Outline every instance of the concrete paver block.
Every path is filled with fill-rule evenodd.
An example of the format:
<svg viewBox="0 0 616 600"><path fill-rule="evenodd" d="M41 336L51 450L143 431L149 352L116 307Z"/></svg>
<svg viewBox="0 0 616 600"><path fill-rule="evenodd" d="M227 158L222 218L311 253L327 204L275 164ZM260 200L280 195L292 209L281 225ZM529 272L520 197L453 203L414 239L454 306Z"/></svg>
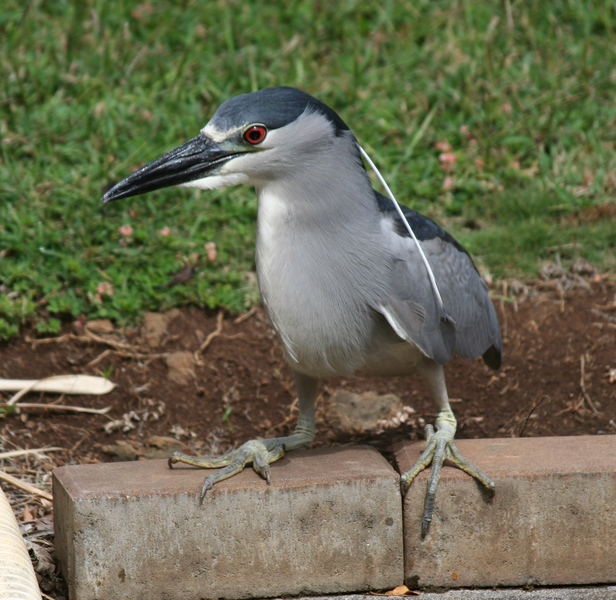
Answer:
<svg viewBox="0 0 616 600"><path fill-rule="evenodd" d="M555 587L527 590L516 588L506 589L502 588L494 589L460 589L434 593L424 592L419 596L417 600L616 600L616 586L587 586L585 587ZM300 598L294 600L376 600L374 595L366 595L355 594L351 595L329 596L325 599L316 597L310 598Z"/></svg>
<svg viewBox="0 0 616 600"><path fill-rule="evenodd" d="M110 599L191 599L267 597L313 593L319 594L390 588L400 584L403 577L402 507L398 475L376 450L366 447L297 451L271 466L271 487L250 469L213 487L200 507L197 497L207 471L179 465L169 470L165 461L158 460L60 467L54 471L54 516L56 531L56 547L69 588L71 600Z"/></svg>
<svg viewBox="0 0 616 600"><path fill-rule="evenodd" d="M436 498L436 508L428 535L421 540L421 523L428 471L421 473L413 483L404 501L405 579L407 585L432 588L544 585L574 585L616 582L616 436L598 436L456 440L462 455L489 475L496 482L496 496L492 499L482 492L481 485L455 467L444 467ZM394 449L401 473L408 470L425 446L425 442L401 443Z"/></svg>

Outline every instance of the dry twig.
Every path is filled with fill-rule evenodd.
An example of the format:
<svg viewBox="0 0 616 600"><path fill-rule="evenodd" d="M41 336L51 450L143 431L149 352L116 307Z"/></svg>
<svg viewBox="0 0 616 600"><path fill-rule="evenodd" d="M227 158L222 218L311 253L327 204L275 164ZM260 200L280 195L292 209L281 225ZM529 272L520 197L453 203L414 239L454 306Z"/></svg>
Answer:
<svg viewBox="0 0 616 600"><path fill-rule="evenodd" d="M55 342L60 343L68 339L74 339L78 337L73 334L65 334L56 338L51 337L49 338L33 339L26 336L26 342L31 343L33 348L39 345L49 343Z"/></svg>
<svg viewBox="0 0 616 600"><path fill-rule="evenodd" d="M114 384L102 378L85 375L70 375L66 376L56 376L38 380L27 381L21 380L2 380L3 389L20 389L15 386L26 386L19 391L6 403L0 404L1 408L6 409L14 406L27 393L34 390L41 391L62 392L61 401L65 393L86 394L106 394L114 388ZM19 407L30 408L43 408L49 410L60 409L97 414L104 414L112 408L102 409L91 409L53 404L36 404L20 403Z"/></svg>
<svg viewBox="0 0 616 600"><path fill-rule="evenodd" d="M527 404L517 412L517 414L508 421L499 431L509 434L512 437L522 437L523 434L528 422L535 411L539 406L545 402L550 402L551 398L547 395L543 395ZM519 434L517 431L519 428Z"/></svg>
<svg viewBox="0 0 616 600"><path fill-rule="evenodd" d="M40 392L45 392L65 394L88 395L100 395L107 394L115 388L116 385L104 378L88 375L59 375L37 380L26 380L0 379L0 390L9 391L19 391L9 400L8 405L12 405L18 402L21 397L26 393L33 390Z"/></svg>
<svg viewBox="0 0 616 600"><path fill-rule="evenodd" d="M108 355L114 352L110 349L106 349L97 357L91 361L86 365L86 368L91 367L95 365Z"/></svg>
<svg viewBox="0 0 616 600"><path fill-rule="evenodd" d="M135 347L129 344L124 343L108 338L100 336L94 333L86 327L85 327L86 336L77 336L82 340L85 337L86 341L89 338L94 341L104 344L108 345L116 349L123 350L134 350Z"/></svg>
<svg viewBox="0 0 616 600"><path fill-rule="evenodd" d="M47 492L33 485L26 481L18 479L1 470L0 471L0 480L4 480L8 483L33 495L37 495L50 501L53 501L53 496Z"/></svg>
<svg viewBox="0 0 616 600"><path fill-rule="evenodd" d="M274 432L283 428L291 423L297 419L295 414L299 409L299 401L298 397L295 397L292 403L285 410L286 414L287 413L282 422L274 425L267 430L265 434L267 436L273 435L273 431Z"/></svg>
<svg viewBox="0 0 616 600"><path fill-rule="evenodd" d="M582 353L580 360L581 377L580 378L580 386L583 397L586 401L592 410L596 415L599 415L599 412L586 391L584 379L585 379L585 357Z"/></svg>
<svg viewBox="0 0 616 600"><path fill-rule="evenodd" d="M11 398L9 400L6 404L6 406L11 406L18 402L20 398L29 392L34 388L35 388L39 381L33 381L32 383L24 388L18 392Z"/></svg>
<svg viewBox="0 0 616 600"><path fill-rule="evenodd" d="M611 323L616 323L616 317L609 315L608 315L601 311L591 307L590 312L594 315L606 320Z"/></svg>
<svg viewBox="0 0 616 600"><path fill-rule="evenodd" d="M111 411L112 405L102 409L97 409L75 406L52 404L28 403L20 403L16 406L19 408L36 408L46 410L64 410L78 413L97 414L103 415ZM12 405L1 403L0 408L7 408Z"/></svg>
<svg viewBox="0 0 616 600"><path fill-rule="evenodd" d="M254 306L254 307L244 314L239 316L239 317L234 320L234 324L239 324L248 319L252 316L257 312L259 307L258 306Z"/></svg>
<svg viewBox="0 0 616 600"><path fill-rule="evenodd" d="M548 402L550 399L548 395L543 395L536 401L535 401L527 415L525 419L518 437L522 437L527 424L530 418L533 413L547 398Z"/></svg>
<svg viewBox="0 0 616 600"><path fill-rule="evenodd" d="M55 342L60 343L66 340L73 340L88 343L92 341L110 346L118 350L136 351L134 350L138 347L98 335L86 328L85 331L85 335L65 334L55 338L49 338L35 339L27 338L27 341L31 343L33 347L35 347L41 344Z"/></svg>
<svg viewBox="0 0 616 600"><path fill-rule="evenodd" d="M21 450L17 450L0 453L0 460L22 456L26 455L43 453L48 452L61 451L65 448L55 447L44 447L42 448Z"/></svg>
<svg viewBox="0 0 616 600"><path fill-rule="evenodd" d="M222 310L220 310L217 317L217 322L216 329L209 334L201 345L199 349L195 353L195 361L198 362L199 360L199 354L203 352L210 344L214 339L222 333L223 325L224 314Z"/></svg>
<svg viewBox="0 0 616 600"><path fill-rule="evenodd" d="M139 346L134 346L111 339L100 336L94 333L86 328L86 335L82 336L71 334L67 334L54 338L46 338L33 340L28 338L27 341L32 343L33 347L40 344L54 342L62 342L68 339L88 343L95 342L107 345L113 348L104 351L96 358L86 365L88 368L94 366L104 358L110 354L123 358L144 359L149 361L160 358L165 358L169 353L159 353L155 354L149 353Z"/></svg>
<svg viewBox="0 0 616 600"><path fill-rule="evenodd" d="M131 358L137 360L141 359L142 360L147 359L148 363L147 364L153 360L160 358L166 358L169 353L143 353L132 351L134 352L117 350L107 349L102 354L86 365L87 368L93 366L99 362L105 357L110 354L123 358Z"/></svg>

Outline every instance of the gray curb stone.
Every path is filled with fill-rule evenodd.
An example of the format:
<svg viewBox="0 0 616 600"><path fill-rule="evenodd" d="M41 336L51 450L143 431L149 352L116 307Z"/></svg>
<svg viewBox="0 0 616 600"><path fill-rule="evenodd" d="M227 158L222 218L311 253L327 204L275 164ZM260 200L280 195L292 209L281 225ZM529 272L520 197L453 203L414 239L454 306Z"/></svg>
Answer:
<svg viewBox="0 0 616 600"><path fill-rule="evenodd" d="M404 502L405 564L405 582L409 587L432 588L607 584L616 582L616 435L600 436L458 440L457 445L462 455L490 476L496 482L496 496L491 499L484 494L481 485L457 468L444 467L436 498L436 508L428 535L422 541L420 528L428 472L420 474L410 488ZM395 450L401 473L410 467L424 447L423 443L399 444Z"/></svg>
<svg viewBox="0 0 616 600"><path fill-rule="evenodd" d="M398 475L375 449L364 446L296 452L271 466L271 487L250 469L213 487L200 506L197 498L207 471L184 466L170 470L162 460L60 467L54 471L54 513L56 532L56 547L72 600L116 599L173 600L262 597L284 595L337 593L392 588L403 580L402 514Z"/></svg>
<svg viewBox="0 0 616 600"><path fill-rule="evenodd" d="M531 590L513 589L466 589L452 590L441 593L423 593L419 596L406 596L408 600L415 598L419 600L612 600L616 599L616 586L585 587L547 588ZM383 597L371 595L358 595L352 595L302 598L297 600L376 600Z"/></svg>

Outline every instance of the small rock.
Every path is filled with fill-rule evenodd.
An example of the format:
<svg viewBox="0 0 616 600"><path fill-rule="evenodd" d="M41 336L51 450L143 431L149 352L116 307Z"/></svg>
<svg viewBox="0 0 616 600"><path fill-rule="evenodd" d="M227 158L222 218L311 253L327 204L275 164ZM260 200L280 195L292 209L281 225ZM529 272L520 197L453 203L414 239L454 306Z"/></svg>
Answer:
<svg viewBox="0 0 616 600"><path fill-rule="evenodd" d="M133 445L124 440L120 440L116 443L108 446L105 446L101 449L106 453L112 456L112 461L115 462L132 461L137 459L137 451Z"/></svg>
<svg viewBox="0 0 616 600"><path fill-rule="evenodd" d="M167 379L184 386L194 380L196 376L194 368L194 357L192 353L187 351L179 351L169 354L166 358L166 362L168 369Z"/></svg>
<svg viewBox="0 0 616 600"><path fill-rule="evenodd" d="M331 395L329 412L331 423L339 429L350 432L363 431L368 431L377 427L378 422L385 419L391 419L394 415L402 410L403 404L399 397L393 394L378 395L374 390L359 394L342 389L338 389Z"/></svg>
<svg viewBox="0 0 616 600"><path fill-rule="evenodd" d="M145 312L143 319L143 323L141 329L142 336L150 348L156 348L160 346L161 341L167 330L168 325L176 318L181 315L181 311L175 308L163 313Z"/></svg>
<svg viewBox="0 0 616 600"><path fill-rule="evenodd" d="M169 320L167 316L161 313L145 312L143 320L143 324L141 329L141 333L147 344L152 348L157 348L160 344L162 338L166 331Z"/></svg>
<svg viewBox="0 0 616 600"><path fill-rule="evenodd" d="M148 447L145 452L144 457L147 459L157 459L168 458L172 452L179 451L186 454L195 455L194 451L192 449L181 442L173 438L164 436L152 436L147 442Z"/></svg>
<svg viewBox="0 0 616 600"><path fill-rule="evenodd" d="M150 437L147 442L147 446L154 447L161 449L167 449L171 447L180 446L185 446L182 442L174 438L166 436L160 436L156 435Z"/></svg>
<svg viewBox="0 0 616 600"><path fill-rule="evenodd" d="M114 327L111 321L107 319L98 319L86 322L86 329L96 334L108 334L113 333Z"/></svg>
<svg viewBox="0 0 616 600"><path fill-rule="evenodd" d="M181 315L181 311L177 308L174 308L169 310L164 313L167 319L168 319L168 323L170 323L175 319Z"/></svg>

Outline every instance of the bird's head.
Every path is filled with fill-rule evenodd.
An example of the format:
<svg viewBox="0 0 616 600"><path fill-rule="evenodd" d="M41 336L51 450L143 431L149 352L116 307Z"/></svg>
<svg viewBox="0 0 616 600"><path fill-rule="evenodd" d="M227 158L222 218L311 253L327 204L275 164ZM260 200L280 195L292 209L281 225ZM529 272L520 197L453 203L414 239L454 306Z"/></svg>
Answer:
<svg viewBox="0 0 616 600"><path fill-rule="evenodd" d="M172 186L192 187L210 189L241 184L262 185L278 177L283 177L314 161L320 152L332 146L338 138L351 136L349 129L336 112L309 94L290 87L272 87L232 98L221 105L199 135L141 168L116 185L103 196L102 201L108 202Z"/></svg>

